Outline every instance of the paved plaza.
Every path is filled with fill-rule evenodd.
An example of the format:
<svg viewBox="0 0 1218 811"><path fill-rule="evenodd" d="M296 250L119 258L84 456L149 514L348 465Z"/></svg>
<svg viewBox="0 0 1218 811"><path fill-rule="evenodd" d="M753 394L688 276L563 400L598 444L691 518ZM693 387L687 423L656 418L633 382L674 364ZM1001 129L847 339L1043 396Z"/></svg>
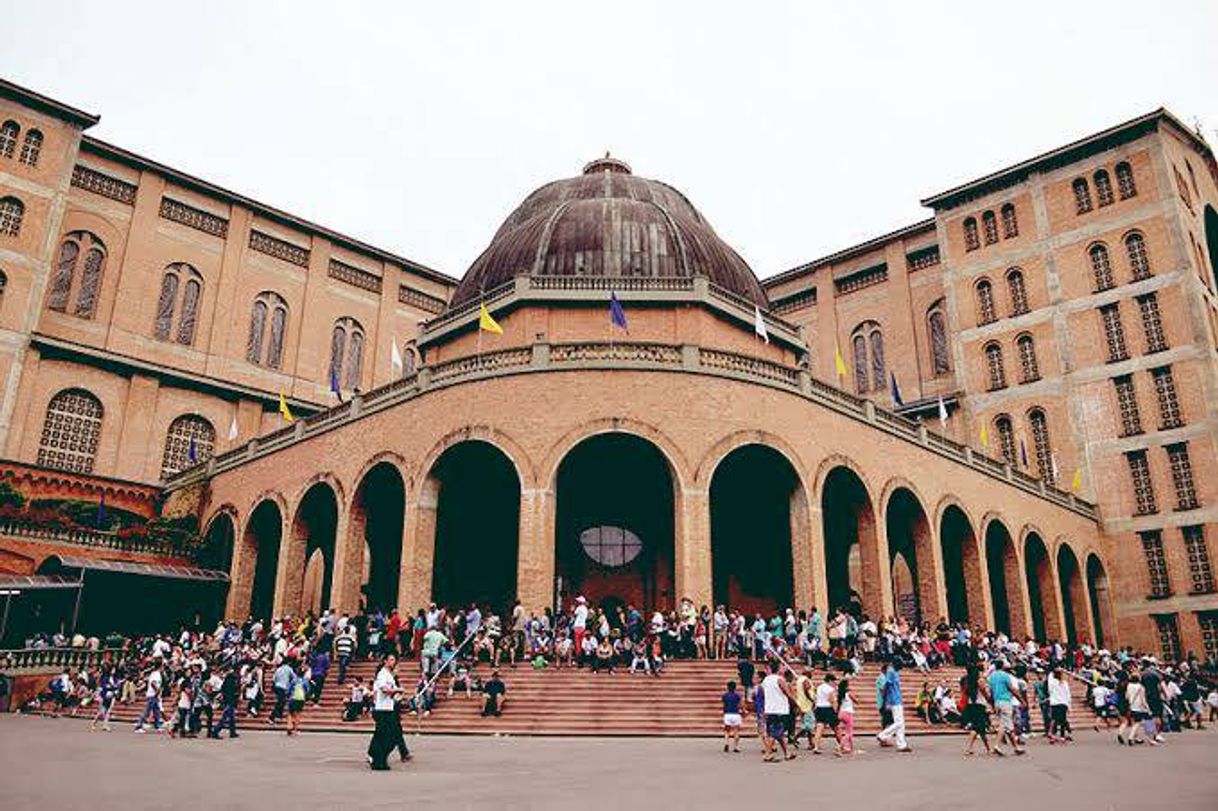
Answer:
<svg viewBox="0 0 1218 811"><path fill-rule="evenodd" d="M1036 809L1218 809L1218 730L1173 736L1159 749L1117 747L1109 734L1082 733L1075 747L1051 747L1037 740L1026 758L962 758L960 738L915 738L916 753L904 756L874 748L852 761L808 756L786 764L763 765L750 741L745 755L723 755L715 741L703 739L645 739L442 737L410 738L416 759L387 773L369 773L363 758L364 736L310 733L299 738L252 730L236 741L167 741L159 735L135 735L125 727L110 733L91 733L82 721L0 716L0 761L3 765L4 807L10 811L31 808L365 808L388 807L499 808L695 808L806 807L811 803L866 809Z"/></svg>

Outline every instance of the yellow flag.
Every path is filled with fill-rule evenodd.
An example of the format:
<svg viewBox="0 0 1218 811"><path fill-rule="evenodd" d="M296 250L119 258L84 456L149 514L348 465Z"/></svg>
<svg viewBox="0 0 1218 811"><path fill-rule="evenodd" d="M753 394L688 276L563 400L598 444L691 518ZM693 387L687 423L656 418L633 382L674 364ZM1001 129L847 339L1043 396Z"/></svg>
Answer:
<svg viewBox="0 0 1218 811"><path fill-rule="evenodd" d="M485 304L481 304L479 315L479 329L485 331L501 335L503 334L503 329L493 318L485 306Z"/></svg>
<svg viewBox="0 0 1218 811"><path fill-rule="evenodd" d="M989 441L988 424L983 424L981 429L980 440L983 450L988 451Z"/></svg>
<svg viewBox="0 0 1218 811"><path fill-rule="evenodd" d="M282 391L279 394L279 412L285 421L288 423L294 422L294 417L291 412Z"/></svg>
<svg viewBox="0 0 1218 811"><path fill-rule="evenodd" d="M847 368L840 352L840 347L835 344L835 369L838 376L843 377L847 375Z"/></svg>
<svg viewBox="0 0 1218 811"><path fill-rule="evenodd" d="M1080 490L1082 482L1082 473L1081 468L1077 468L1074 474L1072 484L1072 490L1077 493Z"/></svg>

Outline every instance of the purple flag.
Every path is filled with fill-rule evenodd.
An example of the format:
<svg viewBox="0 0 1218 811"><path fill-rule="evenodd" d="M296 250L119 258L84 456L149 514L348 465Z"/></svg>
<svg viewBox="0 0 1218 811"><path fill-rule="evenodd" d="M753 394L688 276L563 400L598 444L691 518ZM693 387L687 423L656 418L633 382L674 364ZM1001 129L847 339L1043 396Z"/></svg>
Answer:
<svg viewBox="0 0 1218 811"><path fill-rule="evenodd" d="M610 320L612 325L619 328L628 333L627 319L623 308L620 302L617 298L615 292L611 291L610 304Z"/></svg>

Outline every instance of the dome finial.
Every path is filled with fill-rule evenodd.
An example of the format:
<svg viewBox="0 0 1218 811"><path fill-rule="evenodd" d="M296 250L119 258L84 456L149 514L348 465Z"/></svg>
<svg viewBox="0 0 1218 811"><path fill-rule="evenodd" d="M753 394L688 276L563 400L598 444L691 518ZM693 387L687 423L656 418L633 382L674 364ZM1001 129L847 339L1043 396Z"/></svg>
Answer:
<svg viewBox="0 0 1218 811"><path fill-rule="evenodd" d="M625 161L612 157L607 149L604 157L588 162L583 168L583 174L591 174L599 172L613 172L625 174L632 174L631 168Z"/></svg>

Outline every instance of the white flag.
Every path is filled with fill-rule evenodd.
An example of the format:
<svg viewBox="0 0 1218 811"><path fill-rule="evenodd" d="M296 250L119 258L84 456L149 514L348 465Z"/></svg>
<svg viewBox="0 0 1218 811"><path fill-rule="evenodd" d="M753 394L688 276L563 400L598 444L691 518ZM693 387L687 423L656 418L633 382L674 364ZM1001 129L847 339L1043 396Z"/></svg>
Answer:
<svg viewBox="0 0 1218 811"><path fill-rule="evenodd" d="M1051 453L1051 471L1055 483L1060 477L1057 458L1055 453Z"/></svg>
<svg viewBox="0 0 1218 811"><path fill-rule="evenodd" d="M397 377L401 376L403 372L403 359L395 340L394 338L392 342L391 359L391 370L393 375Z"/></svg>
<svg viewBox="0 0 1218 811"><path fill-rule="evenodd" d="M238 439L239 431L236 415L234 415L231 422L228 434L228 438L230 441Z"/></svg>
<svg viewBox="0 0 1218 811"><path fill-rule="evenodd" d="M948 419L948 414L943 397L940 395L938 399L938 414L941 427L945 427Z"/></svg>
<svg viewBox="0 0 1218 811"><path fill-rule="evenodd" d="M755 306L755 334L768 344L769 342L769 338L767 329L759 307Z"/></svg>

